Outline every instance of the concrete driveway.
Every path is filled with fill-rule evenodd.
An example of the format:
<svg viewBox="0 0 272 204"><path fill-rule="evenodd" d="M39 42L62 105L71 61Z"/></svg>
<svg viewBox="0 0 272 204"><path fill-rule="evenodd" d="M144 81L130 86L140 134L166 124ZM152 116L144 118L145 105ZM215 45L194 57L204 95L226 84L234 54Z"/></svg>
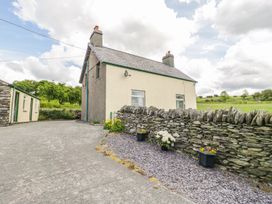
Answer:
<svg viewBox="0 0 272 204"><path fill-rule="evenodd" d="M183 197L163 188L155 189L152 183L145 177L133 172L95 151L95 147L99 142L103 134L102 128L98 126L91 126L85 123L73 121L58 121L54 122L40 122L16 125L0 128L0 203L149 203L189 203Z"/></svg>

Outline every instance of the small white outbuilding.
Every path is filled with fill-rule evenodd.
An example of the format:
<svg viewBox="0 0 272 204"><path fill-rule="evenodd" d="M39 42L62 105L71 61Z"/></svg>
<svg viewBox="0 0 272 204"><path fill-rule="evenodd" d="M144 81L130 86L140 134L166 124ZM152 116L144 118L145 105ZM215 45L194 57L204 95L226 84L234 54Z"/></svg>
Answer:
<svg viewBox="0 0 272 204"><path fill-rule="evenodd" d="M39 98L31 94L24 91L17 87L4 81L0 80L0 126L5 126L14 123L26 122L37 121L39 116L40 100Z"/></svg>

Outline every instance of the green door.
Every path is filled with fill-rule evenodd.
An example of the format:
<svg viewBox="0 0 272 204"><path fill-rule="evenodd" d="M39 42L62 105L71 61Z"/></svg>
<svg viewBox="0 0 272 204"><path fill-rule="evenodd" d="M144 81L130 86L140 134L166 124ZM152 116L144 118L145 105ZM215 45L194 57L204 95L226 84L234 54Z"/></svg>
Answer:
<svg viewBox="0 0 272 204"><path fill-rule="evenodd" d="M33 107L33 98L31 98L30 107L29 120L30 121L32 121L32 117Z"/></svg>
<svg viewBox="0 0 272 204"><path fill-rule="evenodd" d="M14 117L13 121L16 122L18 122L18 118L19 106L19 92L17 92L15 93L15 97L14 112Z"/></svg>

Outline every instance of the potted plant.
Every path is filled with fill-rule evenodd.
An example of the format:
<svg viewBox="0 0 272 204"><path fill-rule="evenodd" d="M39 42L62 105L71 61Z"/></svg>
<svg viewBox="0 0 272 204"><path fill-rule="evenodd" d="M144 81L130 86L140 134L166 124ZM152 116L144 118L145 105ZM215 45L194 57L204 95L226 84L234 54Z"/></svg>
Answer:
<svg viewBox="0 0 272 204"><path fill-rule="evenodd" d="M147 137L148 133L146 129L142 128L138 128L137 131L137 136L136 134L137 140L138 141L145 141L145 140Z"/></svg>
<svg viewBox="0 0 272 204"><path fill-rule="evenodd" d="M174 146L174 144L176 140L171 134L166 131L159 131L158 133L157 131L156 138L157 143L161 148L161 150L166 151L167 151L173 148Z"/></svg>
<svg viewBox="0 0 272 204"><path fill-rule="evenodd" d="M201 147L199 150L199 164L204 167L213 168L215 163L215 159L217 150L215 148L209 147Z"/></svg>

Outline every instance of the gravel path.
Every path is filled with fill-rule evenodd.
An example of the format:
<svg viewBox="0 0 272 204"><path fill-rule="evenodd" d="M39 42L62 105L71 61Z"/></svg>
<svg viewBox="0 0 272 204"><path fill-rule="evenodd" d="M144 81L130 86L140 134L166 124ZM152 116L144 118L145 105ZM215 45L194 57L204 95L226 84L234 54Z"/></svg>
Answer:
<svg viewBox="0 0 272 204"><path fill-rule="evenodd" d="M134 162L144 169L148 176L154 176L160 180L168 188L181 193L189 199L197 203L224 204L246 203L244 204L255 203L272 204L272 194L261 192L260 190L250 186L244 179L229 173L227 173L218 169L207 169L198 165L197 161L196 161L184 154L178 154L174 152L162 152L158 146L150 144L146 142L137 142L134 136L127 135L107 136L107 143L110 149L114 151L118 156L124 159L128 159Z"/></svg>

